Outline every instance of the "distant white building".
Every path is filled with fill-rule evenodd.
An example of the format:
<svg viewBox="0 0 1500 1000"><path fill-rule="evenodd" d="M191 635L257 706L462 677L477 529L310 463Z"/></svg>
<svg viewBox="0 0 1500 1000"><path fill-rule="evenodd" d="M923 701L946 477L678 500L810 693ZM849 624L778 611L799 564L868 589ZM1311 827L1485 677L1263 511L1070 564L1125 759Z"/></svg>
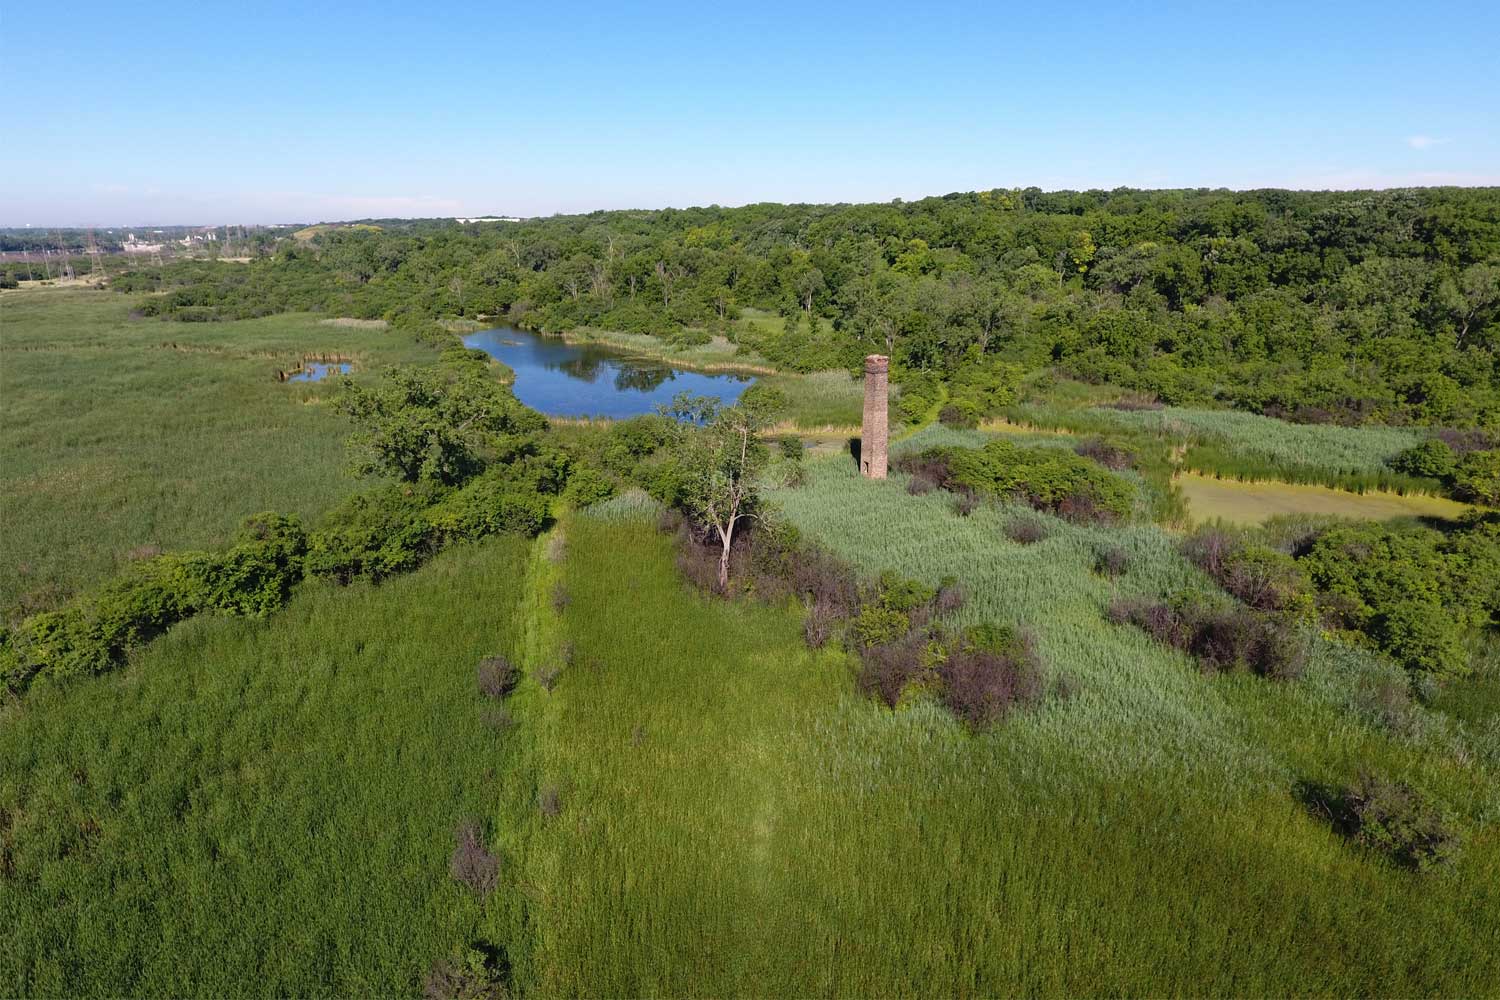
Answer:
<svg viewBox="0 0 1500 1000"><path fill-rule="evenodd" d="M455 221L461 224L490 223L503 222L520 222L525 220L519 217L473 217L471 218L455 218Z"/></svg>

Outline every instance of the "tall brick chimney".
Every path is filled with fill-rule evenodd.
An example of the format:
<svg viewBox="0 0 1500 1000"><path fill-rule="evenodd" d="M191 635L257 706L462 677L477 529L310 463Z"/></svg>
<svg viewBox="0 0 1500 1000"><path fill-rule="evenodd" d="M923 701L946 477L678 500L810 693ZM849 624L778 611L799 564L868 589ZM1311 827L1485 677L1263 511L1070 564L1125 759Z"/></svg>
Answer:
<svg viewBox="0 0 1500 1000"><path fill-rule="evenodd" d="M885 479L887 475L888 445L888 379L889 357L873 354L865 357L865 391L860 461L862 475L874 479Z"/></svg>

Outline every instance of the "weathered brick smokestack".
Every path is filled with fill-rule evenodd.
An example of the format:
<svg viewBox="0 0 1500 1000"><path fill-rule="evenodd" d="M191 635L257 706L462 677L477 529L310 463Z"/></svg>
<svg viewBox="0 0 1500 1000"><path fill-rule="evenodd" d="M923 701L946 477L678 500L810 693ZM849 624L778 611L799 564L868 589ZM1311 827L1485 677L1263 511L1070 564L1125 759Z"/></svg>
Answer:
<svg viewBox="0 0 1500 1000"><path fill-rule="evenodd" d="M860 459L861 473L868 478L883 479L887 478L888 440L888 379L889 357L871 354L865 358L865 391Z"/></svg>

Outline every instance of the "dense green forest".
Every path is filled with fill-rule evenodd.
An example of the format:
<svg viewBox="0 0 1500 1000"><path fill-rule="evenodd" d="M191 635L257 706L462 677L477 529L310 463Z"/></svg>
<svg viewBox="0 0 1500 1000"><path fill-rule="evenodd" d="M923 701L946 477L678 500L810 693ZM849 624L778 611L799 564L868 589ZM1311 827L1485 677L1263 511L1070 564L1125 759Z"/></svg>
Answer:
<svg viewBox="0 0 1500 1000"><path fill-rule="evenodd" d="M898 380L918 372L953 373L977 354L1131 388L1168 404L1229 406L1309 422L1495 426L1500 412L1500 189L1439 188L1366 192L1097 191L1049 193L1034 189L955 194L907 203L856 205L783 205L606 212L480 226L387 220L358 228L327 228L245 268L192 263L127 276L117 288L170 291L146 307L182 320L238 318L296 309L365 317L500 316L547 332L588 328L659 335L680 343L702 342L720 331L783 368L805 371L844 366L874 349L894 355ZM789 321L774 331L736 331L730 321L746 307L777 311Z"/></svg>

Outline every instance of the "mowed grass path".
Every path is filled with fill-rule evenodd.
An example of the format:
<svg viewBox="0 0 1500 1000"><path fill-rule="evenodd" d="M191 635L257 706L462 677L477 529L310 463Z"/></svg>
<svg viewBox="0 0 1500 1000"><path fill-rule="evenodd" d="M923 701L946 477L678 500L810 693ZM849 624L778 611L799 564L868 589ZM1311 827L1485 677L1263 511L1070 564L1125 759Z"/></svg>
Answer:
<svg viewBox="0 0 1500 1000"><path fill-rule="evenodd" d="M268 622L202 616L175 628L119 674L33 695L0 715L0 996L412 996L430 965L475 939L482 905L448 876L455 825L466 815L484 819L498 799L497 773L506 766L498 735L483 724L474 668L480 656L512 652L528 542L498 539L446 552L426 568L380 586L313 587Z"/></svg>
<svg viewBox="0 0 1500 1000"><path fill-rule="evenodd" d="M1500 964L1491 945L1500 927L1500 846L1494 833L1494 776L1437 749L1407 746L1339 714L1324 695L1328 663L1302 689L1203 677L1181 658L1097 617L1107 584L1088 582L1082 539L1023 547L984 539L959 563L973 596L967 617L1013 620L1016 607L1032 608L1051 667L1074 675L1077 691L975 737L926 702L893 713L858 696L843 654L803 649L795 610L709 600L686 589L651 521L576 519L567 525L566 559L543 579L561 579L567 599L555 613L535 656L557 663L568 641L573 660L550 695L531 685L522 697L515 758L531 762L513 781L501 826L513 835L512 910L490 932L507 942L521 989L545 994L671 995L1496 994ZM1345 843L1294 800L1295 780L1345 780L1364 760L1437 790L1472 836L1460 865L1425 881L1393 869ZM838 531L808 509L793 517L848 556L851 540L869 548L861 564L912 569L917 551L960 551L975 538L944 546L950 524L997 530L998 523L952 518L937 499L909 509L900 483L845 482L820 462L806 502L840 502ZM1169 547L1143 534L1126 542L1164 574ZM977 567L996 564L1017 594L987 597ZM559 790L562 811L548 818L537 807L547 788ZM1065 575L1080 594L1066 599L1051 587Z"/></svg>
<svg viewBox="0 0 1500 1000"><path fill-rule="evenodd" d="M214 546L226 540L242 517L268 508L313 517L355 489L342 443L348 425L327 406L330 384L276 382L275 370L295 368L304 353L336 352L355 357L359 372L370 374L382 364L419 361L432 355L399 331L338 327L301 314L227 323L190 324L128 319L132 297L88 289L41 288L0 294L0 615L26 597L29 606L46 606L114 574L132 551L144 545L172 549Z"/></svg>

